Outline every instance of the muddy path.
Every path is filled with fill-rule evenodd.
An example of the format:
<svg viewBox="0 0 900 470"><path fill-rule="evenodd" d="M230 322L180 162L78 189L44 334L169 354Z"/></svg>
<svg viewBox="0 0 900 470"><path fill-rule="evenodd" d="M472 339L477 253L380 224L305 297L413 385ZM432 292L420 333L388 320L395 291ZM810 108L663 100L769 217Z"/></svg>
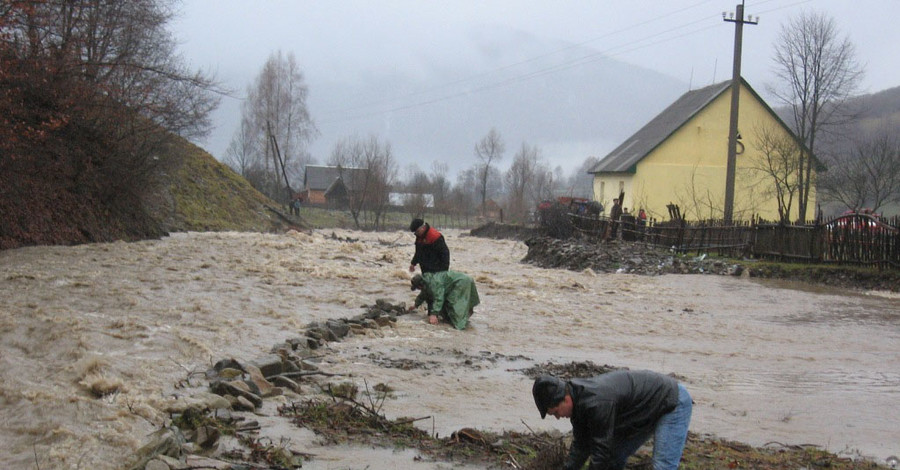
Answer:
<svg viewBox="0 0 900 470"><path fill-rule="evenodd" d="M544 269L521 263L528 249L522 241L483 239L448 230L453 267L475 277L482 300L469 329L459 332L444 325L430 326L418 315L404 316L393 326L326 345L320 367L347 376L360 385L386 383L395 390L382 407L388 418L433 416L419 426L442 437L467 426L487 430L568 430L568 422L539 419L530 396L530 378L523 371L540 363L590 362L622 367L651 369L683 377L696 401L691 430L756 445L772 442L818 445L837 453L882 459L897 452L896 424L900 418L900 298L895 294L810 287L805 284L724 276L603 274L589 270ZM155 241L59 247L36 247L0 252L0 418L8 424L0 433L0 467L18 468L121 468L124 458L165 422L164 403L185 391L175 386L223 357L256 357L267 353L273 344L300 333L310 321L353 316L379 298L411 303L406 267L412 254L411 234L322 230L306 234L186 233ZM267 434L292 435L295 445L314 450L318 457L303 468L363 468L377 461L390 468L442 468L426 462L413 464L409 453L362 448L352 452L317 445L315 437L288 428L269 411L260 420Z"/></svg>

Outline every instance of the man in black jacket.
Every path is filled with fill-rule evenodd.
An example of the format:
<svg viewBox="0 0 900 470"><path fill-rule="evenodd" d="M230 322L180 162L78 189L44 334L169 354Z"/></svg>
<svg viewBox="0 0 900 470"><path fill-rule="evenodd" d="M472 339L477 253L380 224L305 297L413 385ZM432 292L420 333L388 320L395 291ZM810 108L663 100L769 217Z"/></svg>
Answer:
<svg viewBox="0 0 900 470"><path fill-rule="evenodd" d="M416 264L418 264L422 273L437 272L445 271L449 270L450 260L450 254L449 249L442 234L421 219L417 218L412 220L410 227L410 231L415 233L416 237L415 246L415 253L410 263L409 272L414 272Z"/></svg>
<svg viewBox="0 0 900 470"><path fill-rule="evenodd" d="M627 458L638 450L650 437L654 437L653 458L653 470L677 470L687 437L692 407L692 400L686 389L672 377L649 371L619 370L588 379L573 379L566 381L547 375L536 378L533 387L533 396L542 418L549 414L558 418L570 418L573 428L573 441L564 469L578 470L590 456L590 470L613 469L624 469Z"/></svg>

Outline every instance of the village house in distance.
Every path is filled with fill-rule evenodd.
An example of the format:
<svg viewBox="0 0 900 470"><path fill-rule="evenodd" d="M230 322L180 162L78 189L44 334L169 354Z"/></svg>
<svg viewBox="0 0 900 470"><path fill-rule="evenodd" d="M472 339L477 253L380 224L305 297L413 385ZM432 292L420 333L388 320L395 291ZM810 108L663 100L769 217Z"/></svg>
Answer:
<svg viewBox="0 0 900 470"><path fill-rule="evenodd" d="M337 207L347 207L352 193L363 191L368 174L368 169L363 168L332 166L306 165L304 174L303 188L301 194L304 202L314 205Z"/></svg>
<svg viewBox="0 0 900 470"><path fill-rule="evenodd" d="M670 218L670 207L677 205L681 216L688 220L719 219L723 218L731 93L731 80L686 93L606 156L592 169L594 198L608 208L621 192L625 194L624 206L634 213L643 208L649 216L663 221ZM779 207L792 221L798 218L797 194L789 194L791 188L796 191L798 153L807 151L793 132L762 99L745 80L741 79L734 195L734 220L748 220L754 216L773 221L780 220ZM815 207L815 187L810 190L808 207ZM821 165L816 164L813 172L822 170Z"/></svg>

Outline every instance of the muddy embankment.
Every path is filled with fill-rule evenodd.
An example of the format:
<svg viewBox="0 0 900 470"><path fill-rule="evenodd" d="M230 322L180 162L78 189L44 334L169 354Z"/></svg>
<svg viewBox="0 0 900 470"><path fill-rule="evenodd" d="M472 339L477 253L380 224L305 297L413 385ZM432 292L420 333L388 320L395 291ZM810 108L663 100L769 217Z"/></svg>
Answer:
<svg viewBox="0 0 900 470"><path fill-rule="evenodd" d="M523 261L544 268L558 268L578 271L586 269L606 273L622 273L646 275L673 274L714 274L797 281L820 285L861 290L900 292L900 271L888 269L882 270L838 266L785 264L748 259L736 260L711 257L704 254L677 254L663 247L636 242L627 242L619 240L599 241L583 237L560 239L545 236L538 228L499 224L489 224L471 231L473 236L524 241L529 249Z"/></svg>

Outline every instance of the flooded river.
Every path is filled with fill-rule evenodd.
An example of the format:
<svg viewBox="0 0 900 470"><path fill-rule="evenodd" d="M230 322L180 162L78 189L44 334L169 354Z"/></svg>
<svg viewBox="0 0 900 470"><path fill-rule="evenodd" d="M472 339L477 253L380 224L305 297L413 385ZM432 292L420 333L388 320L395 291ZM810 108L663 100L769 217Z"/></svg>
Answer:
<svg viewBox="0 0 900 470"><path fill-rule="evenodd" d="M453 267L475 277L482 300L470 328L460 333L445 325L429 326L420 313L403 317L391 328L329 344L321 366L325 371L349 375L362 388L383 382L396 390L381 410L389 417L430 417L417 424L444 437L465 426L488 430L569 429L568 421L540 420L530 394L530 380L520 371L538 363L583 361L678 374L697 401L690 430L753 444L813 444L841 453L882 460L900 450L900 296L884 293L861 293L789 283L703 275L642 276L542 269L520 263L527 250L522 242L474 238L457 231L446 231ZM354 316L381 297L395 303L413 301L407 269L414 237L408 232L376 233L323 230L309 234L187 233L153 241L60 247L34 247L0 252L0 420L0 468L121 468L133 451L166 421L165 403L202 379L188 379L223 357L250 359L266 354L273 344L299 335L309 321ZM293 449L318 455L303 468L447 468L413 460L416 452L318 447L313 436L262 416L263 434L290 435ZM401 359L418 367L398 367Z"/></svg>

